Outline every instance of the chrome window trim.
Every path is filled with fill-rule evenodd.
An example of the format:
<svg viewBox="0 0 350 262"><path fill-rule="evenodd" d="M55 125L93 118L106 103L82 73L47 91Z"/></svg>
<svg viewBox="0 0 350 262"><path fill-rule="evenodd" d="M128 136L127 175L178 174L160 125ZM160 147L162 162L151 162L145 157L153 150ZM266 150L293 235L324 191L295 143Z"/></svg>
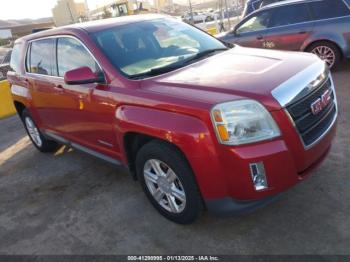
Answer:
<svg viewBox="0 0 350 262"><path fill-rule="evenodd" d="M295 123L293 119L286 108L284 108L284 111L286 115L287 115L293 126L298 135L301 142L305 150L309 150L310 149L319 143L329 132L334 126L337 120L338 116L338 109L337 98L334 83L332 78L330 74L329 77L330 81L331 79L331 88L333 92L334 96L334 101L336 112L332 121L328 128L325 131L325 132L312 143L309 145L305 145L304 141L298 129L297 128Z"/></svg>
<svg viewBox="0 0 350 262"><path fill-rule="evenodd" d="M59 38L69 38L74 39L80 43L86 50L91 56L97 64L99 68L103 74L105 79L106 79L106 76L104 70L103 70L101 65L99 62L90 50L80 39L75 36L66 34L59 34L61 35L47 36L34 39L28 41L26 48L26 53L24 65L26 62L28 51L30 47L33 42L48 39L55 39L57 40ZM46 75L28 72L26 66L25 67L25 74L28 75L41 76L50 78L63 79L64 79L64 77L58 76ZM56 60L57 60L57 56L55 55ZM57 42L56 44L56 49L57 47ZM55 61L56 63L57 65L57 61Z"/></svg>
<svg viewBox="0 0 350 262"><path fill-rule="evenodd" d="M346 0L342 0L344 3L349 9L350 11L350 4L348 4Z"/></svg>

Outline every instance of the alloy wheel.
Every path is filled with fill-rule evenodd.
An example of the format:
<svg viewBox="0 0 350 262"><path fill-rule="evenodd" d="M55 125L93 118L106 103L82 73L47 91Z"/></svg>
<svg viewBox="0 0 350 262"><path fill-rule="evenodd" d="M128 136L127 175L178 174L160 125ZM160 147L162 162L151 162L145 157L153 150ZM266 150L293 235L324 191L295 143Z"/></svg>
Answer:
<svg viewBox="0 0 350 262"><path fill-rule="evenodd" d="M336 59L336 55L333 49L327 46L316 46L311 52L319 57L324 61L325 61L330 68L331 68L334 66Z"/></svg>
<svg viewBox="0 0 350 262"><path fill-rule="evenodd" d="M186 195L182 184L179 178L176 174L168 165L163 162L159 160L154 159L150 159L145 163L143 173L147 188L153 197L161 207L162 207L168 212L177 214L182 212L185 208L186 204Z"/></svg>
<svg viewBox="0 0 350 262"><path fill-rule="evenodd" d="M42 142L39 131L38 130L34 123L30 117L26 117L25 120L25 124L29 134L35 144L39 147L41 147L42 146Z"/></svg>

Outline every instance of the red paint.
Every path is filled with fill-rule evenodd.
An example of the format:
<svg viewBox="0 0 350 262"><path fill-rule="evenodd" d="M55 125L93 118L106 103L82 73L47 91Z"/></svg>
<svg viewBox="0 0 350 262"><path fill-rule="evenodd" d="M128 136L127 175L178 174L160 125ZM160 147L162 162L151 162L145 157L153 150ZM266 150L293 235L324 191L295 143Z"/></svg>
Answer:
<svg viewBox="0 0 350 262"><path fill-rule="evenodd" d="M137 16L127 18L101 22L87 26L82 30L77 27L59 28L22 38L23 47L22 58L23 62L28 41L38 37L61 35L72 35L80 39L97 59L104 71L107 84L95 84L67 85L63 78L50 77L27 74L23 66L20 76L10 73L10 83L28 88L30 95L26 98L14 95L14 100L23 103L31 112L41 130L49 130L63 137L128 164L124 144L124 136L129 133L138 133L169 141L177 146L184 154L193 170L204 199L214 199L228 196L237 199L245 200L258 199L285 191L305 178L307 173L320 163L329 150L335 131L335 127L316 145L309 150L305 150L295 129L284 111L270 93L273 89L315 61L314 56L284 52L241 48L237 47L230 51L224 52L164 75L143 80L130 80L121 75L110 63L89 37L88 32L98 31L113 25L137 21ZM218 143L210 117L210 109L218 103L242 98L255 99L264 105L271 113L282 132L282 136L273 140L240 146L227 146ZM264 161L269 189L261 192L254 191L249 171L249 163ZM85 69L79 69L66 74L65 81L72 81L95 77ZM100 140L107 142L109 147L98 142Z"/></svg>

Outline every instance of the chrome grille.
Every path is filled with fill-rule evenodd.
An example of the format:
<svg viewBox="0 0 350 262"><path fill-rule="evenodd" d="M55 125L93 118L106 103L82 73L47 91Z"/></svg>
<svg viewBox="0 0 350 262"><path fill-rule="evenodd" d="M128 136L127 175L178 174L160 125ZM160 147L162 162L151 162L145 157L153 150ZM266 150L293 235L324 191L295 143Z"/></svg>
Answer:
<svg viewBox="0 0 350 262"><path fill-rule="evenodd" d="M325 134L332 124L337 114L337 109L335 95L332 85L332 80L329 78L321 84L311 92L302 98L295 102L287 106L286 108L291 117L294 122L295 126L298 131L303 142L306 147L310 146L316 142L319 138ZM319 113L315 115L312 112L311 108L311 104L319 98L320 98L323 93L327 91L328 89L331 93L331 100L329 104Z"/></svg>

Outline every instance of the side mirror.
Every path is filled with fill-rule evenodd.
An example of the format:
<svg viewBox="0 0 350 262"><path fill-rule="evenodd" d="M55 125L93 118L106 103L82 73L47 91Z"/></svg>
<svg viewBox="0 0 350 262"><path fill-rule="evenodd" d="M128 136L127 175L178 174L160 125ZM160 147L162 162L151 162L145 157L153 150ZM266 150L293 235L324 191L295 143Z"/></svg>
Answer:
<svg viewBox="0 0 350 262"><path fill-rule="evenodd" d="M231 32L234 36L238 36L240 34L237 33L237 29L238 29L236 25Z"/></svg>
<svg viewBox="0 0 350 262"><path fill-rule="evenodd" d="M76 69L68 71L65 73L64 78L65 83L69 85L76 85L94 83L104 83L104 81L103 77L98 76L94 73L92 71L89 67L81 67Z"/></svg>

